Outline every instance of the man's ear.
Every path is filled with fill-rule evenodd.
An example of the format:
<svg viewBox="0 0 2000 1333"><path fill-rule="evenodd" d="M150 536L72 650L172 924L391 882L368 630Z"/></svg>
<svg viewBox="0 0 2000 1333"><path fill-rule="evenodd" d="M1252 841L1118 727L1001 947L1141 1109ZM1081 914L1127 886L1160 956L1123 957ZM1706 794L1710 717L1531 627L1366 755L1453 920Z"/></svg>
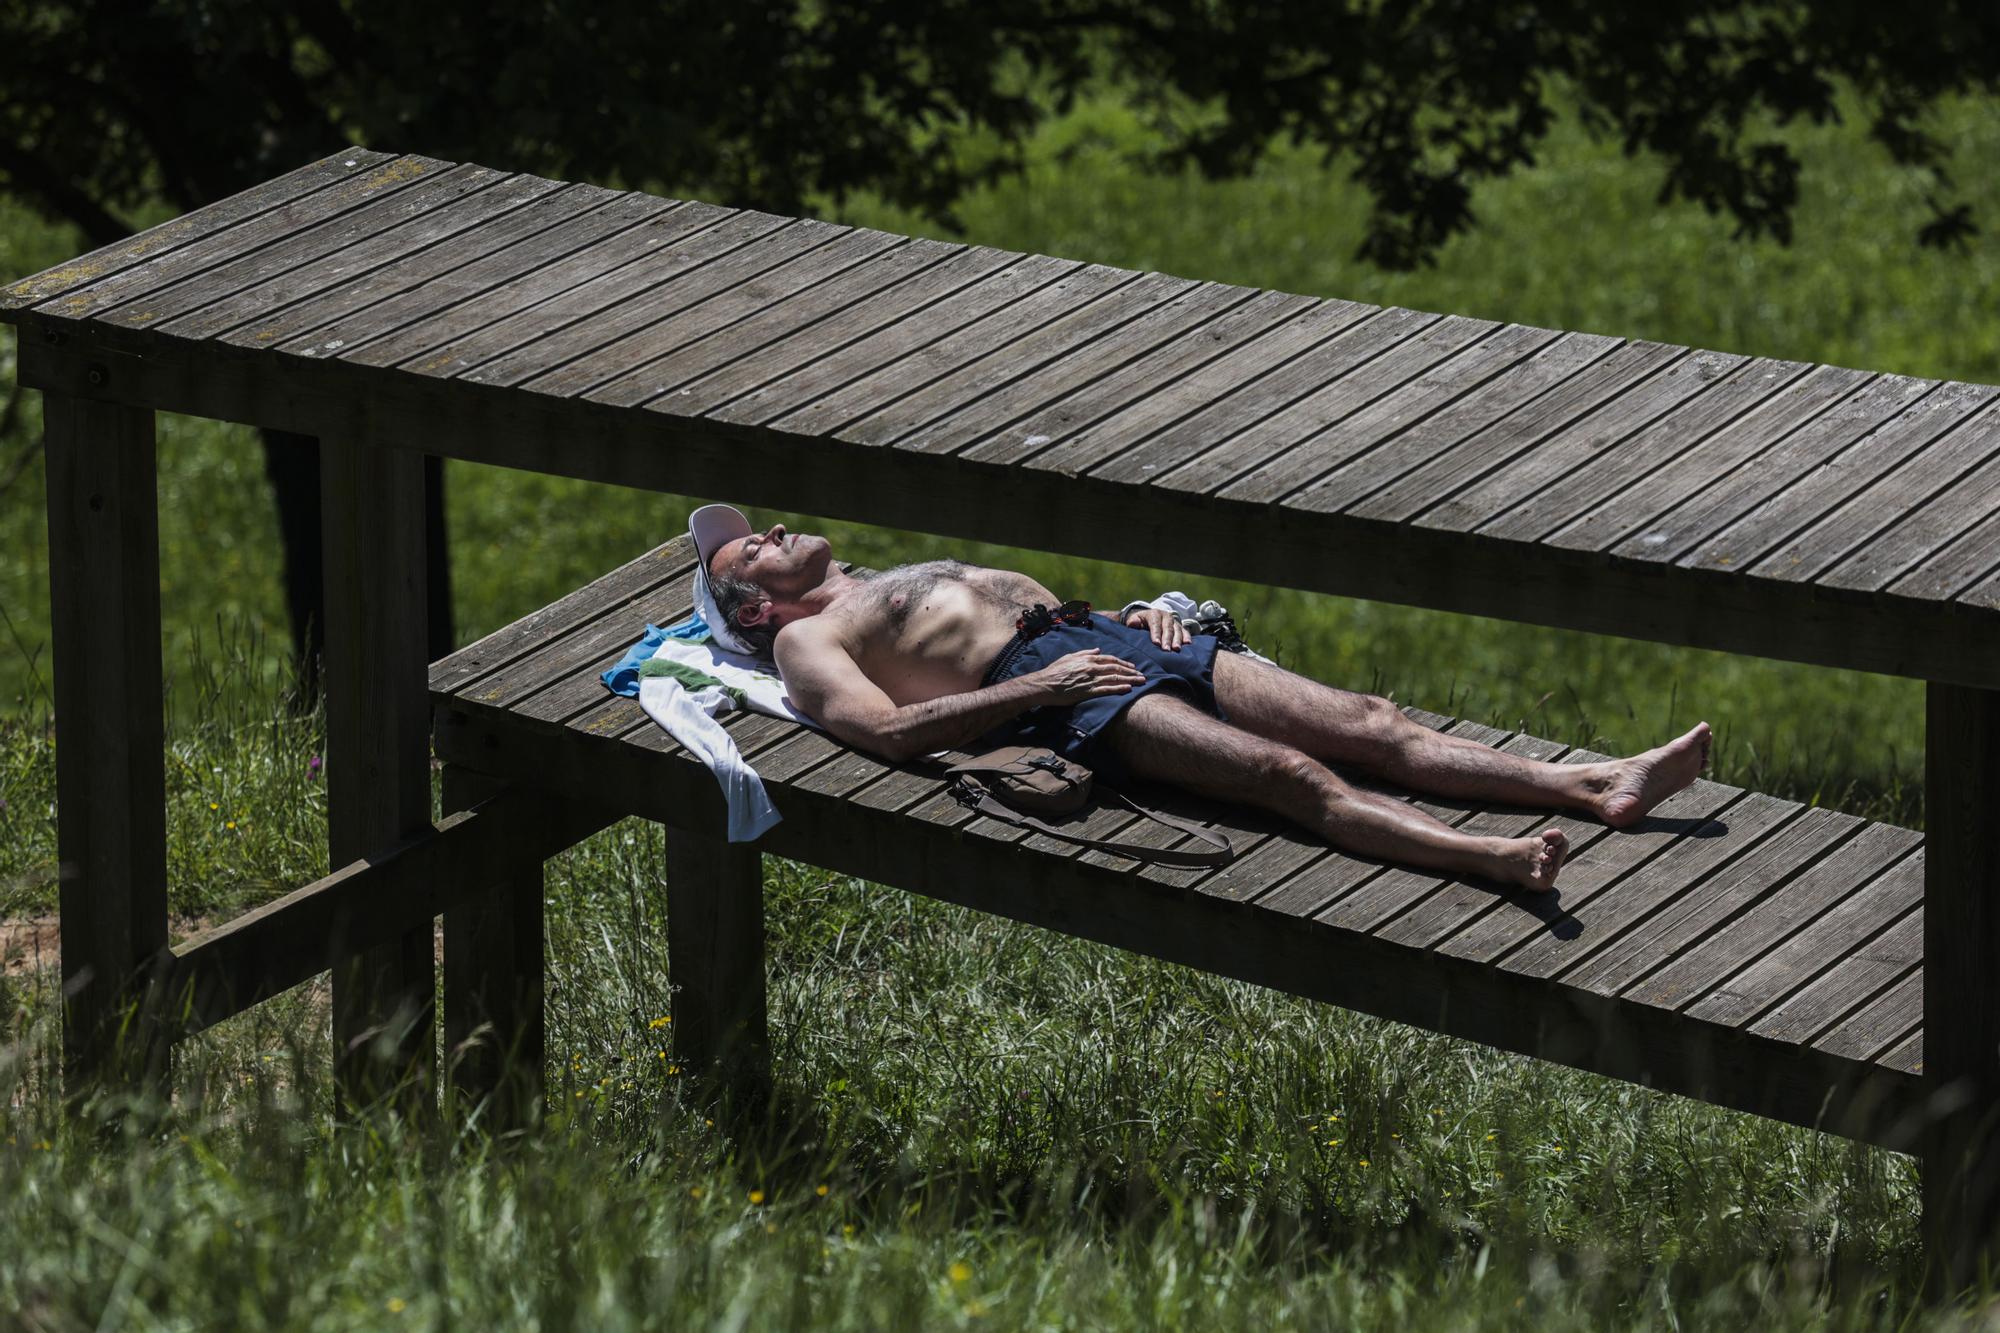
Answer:
<svg viewBox="0 0 2000 1333"><path fill-rule="evenodd" d="M774 611L774 603L768 600L740 605L735 614L735 619L738 626L745 628L753 628L770 620Z"/></svg>

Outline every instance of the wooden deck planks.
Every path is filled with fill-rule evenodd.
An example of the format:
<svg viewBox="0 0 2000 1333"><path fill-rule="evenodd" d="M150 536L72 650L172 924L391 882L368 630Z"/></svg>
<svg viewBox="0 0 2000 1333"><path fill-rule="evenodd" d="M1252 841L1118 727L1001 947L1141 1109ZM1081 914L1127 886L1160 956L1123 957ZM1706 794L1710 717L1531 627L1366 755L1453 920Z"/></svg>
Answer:
<svg viewBox="0 0 2000 1333"><path fill-rule="evenodd" d="M1924 501L1947 493L2000 450L2000 401L1989 400L1977 412L1963 418L1891 468L1875 473L1867 484L1773 550L1736 563L1758 576L1797 582L1819 582L1851 553L1867 547L1866 569L1880 571L1888 562L1888 547L1878 554L1874 539L1905 515L1915 515L1918 523L1893 544L1899 558L1890 572L1899 572L1932 533Z"/></svg>
<svg viewBox="0 0 2000 1333"><path fill-rule="evenodd" d="M1686 356L1686 349L1654 343L1625 343L1473 433L1458 440L1388 484L1345 506L1342 512L1358 517L1401 522L1412 518L1627 392L1666 372Z"/></svg>
<svg viewBox="0 0 2000 1333"><path fill-rule="evenodd" d="M1923 914L1920 908L1909 912L1873 939L1855 947L1854 951L1749 1028L1759 1035L1788 1042L1804 1043L1850 1014L1857 1018L1898 979L1912 974L1921 962L1923 949ZM1884 1015L1893 1023L1904 1021L1908 1009Z"/></svg>
<svg viewBox="0 0 2000 1333"><path fill-rule="evenodd" d="M1192 336L1202 325L1255 298L1255 290L1216 283L1197 283L1119 327L1117 338L1099 338L1030 371L1016 374L982 398L932 420L894 441L898 449L935 454L954 453L977 440L988 438L1076 390L1134 365L1167 344Z"/></svg>
<svg viewBox="0 0 2000 1333"><path fill-rule="evenodd" d="M1920 966L1906 974L1901 980L1812 1041L1813 1046L1828 1053L1857 1061L1869 1061L1885 1057L1892 1048L1914 1033L1920 1034L1923 1012L1923 974Z"/></svg>
<svg viewBox="0 0 2000 1333"><path fill-rule="evenodd" d="M607 271L590 274L528 307L514 311L430 349L406 366L420 373L505 385L547 370L560 360L566 332L581 323L585 341L607 326L624 327L626 310L641 327L684 311L757 275L828 243L842 232L829 224L777 220L769 215L737 214L687 236L660 239L640 255ZM505 358L506 366L488 373L487 366Z"/></svg>
<svg viewBox="0 0 2000 1333"><path fill-rule="evenodd" d="M1444 321L1432 314L1392 308L1353 324L1265 374L1247 378L1241 388L1215 396L1168 427L1081 469L1108 482L1145 482L1200 459L1217 455L1254 461L1339 417L1355 397L1355 381L1364 380L1361 395L1394 388L1414 351L1420 360L1434 360L1450 351L1454 342L1478 336L1470 320L1451 326L1441 345L1425 336Z"/></svg>
<svg viewBox="0 0 2000 1333"><path fill-rule="evenodd" d="M979 412L991 394L1101 340L1118 343L1126 325L1195 288L1195 283L1149 272L1084 305L1067 312L911 393L864 415L834 433L844 440L873 445L890 445L935 420L960 412Z"/></svg>
<svg viewBox="0 0 2000 1333"><path fill-rule="evenodd" d="M214 337L271 312L298 303L354 278L417 256L436 245L452 243L522 205L560 188L558 181L495 172L452 181L449 191L441 177L434 197L422 197L416 189L399 196L396 222L360 238L342 243L320 257L291 266L201 308L154 325L163 333L186 338Z"/></svg>
<svg viewBox="0 0 2000 1333"><path fill-rule="evenodd" d="M414 257L371 277L385 288L377 298L348 305L332 293L287 311L270 322L271 337L260 336L264 326L226 336L223 341L276 347L282 352L304 357L323 357L351 348L462 304L674 208L672 204L638 195L624 195L590 186L577 186L531 205L501 223L480 232L441 264ZM409 282L400 285L397 277L407 270Z"/></svg>
<svg viewBox="0 0 2000 1333"><path fill-rule="evenodd" d="M1476 324L1462 330L1470 335L1441 360L1394 389L1357 408L1348 403L1321 403L1315 416L1324 422L1299 421L1305 431L1264 460L1222 456L1222 451L1162 476L1158 484L1179 490L1217 492L1228 498L1256 502L1279 501L1347 462L1358 459L1514 367L1556 339L1555 332L1511 324L1486 334ZM1446 337L1443 325L1423 335L1434 344Z"/></svg>
<svg viewBox="0 0 2000 1333"><path fill-rule="evenodd" d="M537 320L549 332L465 374L475 382L504 385L532 382L534 391L568 398L637 368L649 368L683 348L862 263L893 245L898 239L878 231L794 223L670 283L625 283L626 292L611 304L600 307L594 299L580 309Z"/></svg>
<svg viewBox="0 0 2000 1333"><path fill-rule="evenodd" d="M1390 435L1378 447L1341 448L1338 455L1282 499L1288 506L1315 512L1335 512L1362 501L1576 375L1623 345L1622 340L1574 333L1560 335L1553 342L1435 412ZM1496 338L1510 338L1520 326L1512 326ZM1451 375L1449 365L1438 373ZM1305 446L1315 450L1317 440Z"/></svg>
<svg viewBox="0 0 2000 1333"><path fill-rule="evenodd" d="M1321 301L1297 312L1293 317L1271 322L1217 357L1206 359L1177 377L1168 378L1161 367L1143 367L1142 392L1125 398L1118 410L1103 414L1023 460L1036 469L1072 476L1084 473L1137 443L1196 414L1216 411L1220 400L1261 401L1293 385L1298 373L1290 368L1321 345L1351 332L1372 346L1409 334L1412 321L1435 318L1387 311L1346 302ZM1357 332L1381 317L1388 320L1374 337ZM1307 362L1307 385L1316 380Z"/></svg>
<svg viewBox="0 0 2000 1333"><path fill-rule="evenodd" d="M1556 496L1567 494L1570 479L1605 451L1625 446L1664 419L1685 410L1703 422L1713 421L1704 401L1719 385L1725 393L1716 415L1732 415L1739 396L1728 393L1730 376L1746 358L1698 352L1611 399L1587 416L1568 426L1418 514L1414 521L1420 525L1517 537L1539 526Z"/></svg>
<svg viewBox="0 0 2000 1333"><path fill-rule="evenodd" d="M1825 858L1716 932L1655 970L1629 983L1622 993L1635 1000L1722 1021L1738 1022L1784 993L1780 971L1753 967L1758 961L1797 953L1786 946L1796 943L1804 950L1809 965L1836 955L1811 951L1822 935L1802 929L1858 916L1871 923L1869 933L1911 903L1885 898L1881 881L1889 867L1919 844L1921 835L1889 825L1869 824L1836 855ZM1912 887L1921 895L1921 879Z"/></svg>
<svg viewBox="0 0 2000 1333"><path fill-rule="evenodd" d="M1106 298L1141 279L1141 274L1100 265L1087 265L1061 275L1054 281L927 343L909 348L905 354L858 377L770 422L776 429L819 436L839 436L853 423L875 414L1032 334L1059 318Z"/></svg>
<svg viewBox="0 0 2000 1333"><path fill-rule="evenodd" d="M1697 485L1675 485L1678 468L1667 468L1613 501L1608 510L1552 535L1550 541L1581 548L1588 540L1621 556L1659 561L1680 560L1701 537L1754 511L1761 529L1782 521L1783 497L1793 488L1821 486L1820 476L1858 442L1924 395L1929 385L1903 377L1879 376L1821 368L1793 391L1814 396L1847 381L1853 390L1827 405L1769 445L1740 433L1726 433L1701 453Z"/></svg>
<svg viewBox="0 0 2000 1333"><path fill-rule="evenodd" d="M165 273L155 270L149 283L134 275L135 289L91 311L92 320L126 329L151 328L291 272L382 233L396 229L409 218L484 189L505 177L503 173L482 167L446 166L382 187L370 197L350 201L350 206L290 231L270 244L217 257L195 272L162 281ZM317 201L331 202L343 191L337 187L302 200L300 210Z"/></svg>
<svg viewBox="0 0 2000 1333"><path fill-rule="evenodd" d="M737 423L766 425L801 411L862 379L957 334L1066 278L1084 267L1074 261L1011 257L977 278L950 291L935 294L907 316L889 321L780 377L707 410L703 415ZM662 402L656 410L682 411L679 402ZM967 257L975 263L987 257L981 252Z"/></svg>
<svg viewBox="0 0 2000 1333"><path fill-rule="evenodd" d="M1655 878L1644 892L1657 910L1581 961L1570 964L1558 974L1566 984L1611 995L1675 957L1832 852L1861 829L1863 820L1825 809L1806 809L1767 836L1739 848L1735 856L1708 876L1675 884Z"/></svg>
<svg viewBox="0 0 2000 1333"><path fill-rule="evenodd" d="M298 199L393 160L393 154L362 149L347 149L310 163L254 187L169 220L54 267L0 287L0 310L12 310L47 302L264 215Z"/></svg>
<svg viewBox="0 0 2000 1333"><path fill-rule="evenodd" d="M1144 398L1148 393L1205 369L1237 348L1313 310L1320 303L1309 297L1262 293L1245 302L1235 304L1151 349L1146 355L1080 387L1000 427L989 426L987 435L977 438L960 455L973 462L1002 465L1026 461Z"/></svg>
<svg viewBox="0 0 2000 1333"><path fill-rule="evenodd" d="M400 295L613 197L608 193L520 175L445 210L422 226L465 217L467 226L448 234L450 245L430 244L360 271L351 271L310 295L289 294L282 304L262 304L243 322L215 333L216 340L247 348L271 347Z"/></svg>
<svg viewBox="0 0 2000 1333"><path fill-rule="evenodd" d="M945 247L939 242L918 241L870 265L869 269L888 268L907 257L912 270L819 321L789 332L746 357L702 371L679 383L642 372L591 391L592 401L619 404L646 403L651 410L698 416L779 382L804 383L809 367L950 299L1012 266L1017 257L984 247Z"/></svg>
<svg viewBox="0 0 2000 1333"><path fill-rule="evenodd" d="M611 225L598 238L461 299L445 303L368 342L339 351L341 362L379 367L397 366L418 374L453 374L537 335L536 319L527 312L650 259L643 276L659 282L782 226L782 220L766 215L741 215L699 204L674 205L634 196L631 218L623 210L603 220ZM543 247L563 246L567 236L542 237Z"/></svg>

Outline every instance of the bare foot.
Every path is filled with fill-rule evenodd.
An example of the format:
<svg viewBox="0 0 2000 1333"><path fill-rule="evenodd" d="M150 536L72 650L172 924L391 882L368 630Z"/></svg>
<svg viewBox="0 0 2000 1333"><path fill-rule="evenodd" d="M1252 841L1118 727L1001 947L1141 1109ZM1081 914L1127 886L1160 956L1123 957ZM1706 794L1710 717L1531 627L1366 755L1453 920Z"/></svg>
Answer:
<svg viewBox="0 0 2000 1333"><path fill-rule="evenodd" d="M1590 783L1596 792L1592 807L1601 819L1614 828L1626 828L1640 821L1659 803L1690 785L1706 765L1711 747L1711 729L1702 721L1676 740L1638 755L1601 766L1604 771Z"/></svg>
<svg viewBox="0 0 2000 1333"><path fill-rule="evenodd" d="M1547 891L1553 888L1568 851L1567 837L1560 829L1552 827L1535 836L1502 841L1493 876L1505 882L1536 891Z"/></svg>

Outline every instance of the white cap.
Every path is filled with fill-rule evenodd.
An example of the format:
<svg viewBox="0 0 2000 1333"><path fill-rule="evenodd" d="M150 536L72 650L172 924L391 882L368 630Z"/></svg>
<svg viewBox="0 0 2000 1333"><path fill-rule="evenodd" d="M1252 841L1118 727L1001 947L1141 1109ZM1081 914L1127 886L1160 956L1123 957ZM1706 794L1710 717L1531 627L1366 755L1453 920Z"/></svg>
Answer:
<svg viewBox="0 0 2000 1333"><path fill-rule="evenodd" d="M712 640L725 649L752 656L760 655L754 647L739 637L717 608L710 589L708 567L710 559L725 544L752 535L753 529L747 518L738 510L726 504L710 504L697 509L690 515L689 530L697 549L698 563L694 581L694 605L708 626Z"/></svg>

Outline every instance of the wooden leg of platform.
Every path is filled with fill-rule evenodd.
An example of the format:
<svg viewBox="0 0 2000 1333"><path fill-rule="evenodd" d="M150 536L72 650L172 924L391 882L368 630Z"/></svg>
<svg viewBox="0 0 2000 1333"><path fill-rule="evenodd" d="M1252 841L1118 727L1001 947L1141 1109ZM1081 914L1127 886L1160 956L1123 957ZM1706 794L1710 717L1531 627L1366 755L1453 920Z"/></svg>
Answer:
<svg viewBox="0 0 2000 1333"><path fill-rule="evenodd" d="M544 887L542 862L533 860L509 872L504 878L478 886L473 897L444 913L444 1033L450 1097L459 1116L470 1115L484 1102L479 1121L489 1134L498 1135L529 1126L539 1113L543 1092L544 1042ZM442 811L448 816L496 793L504 783L461 766L448 764L443 771Z"/></svg>
<svg viewBox="0 0 2000 1333"><path fill-rule="evenodd" d="M1949 1297L2000 1263L2000 1032L2000 845L2000 692L1935 684L1927 686L1926 765L1926 882L1924 936L1924 1054L1931 1115L1923 1148L1923 1227L1932 1293Z"/></svg>
<svg viewBox="0 0 2000 1333"><path fill-rule="evenodd" d="M57 763L59 889L64 1081L72 1098L92 1083L165 1092L166 1047L145 1009L134 1010L148 965L167 948L163 713L154 422L152 412L47 393L44 398Z"/></svg>
<svg viewBox="0 0 2000 1333"><path fill-rule="evenodd" d="M326 774L331 862L336 867L430 826L429 754L422 456L330 438L322 441L324 568L327 613L323 674L328 722ZM344 1106L355 1109L393 1095L404 1113L424 1119L435 1105L434 929L428 921L389 943L352 956L333 971L335 1082Z"/></svg>
<svg viewBox="0 0 2000 1333"><path fill-rule="evenodd" d="M750 847L670 827L666 843L669 968L675 995L672 1029L675 1060L694 1075L714 1077L725 1101L744 1111L762 1104L769 1085L761 855Z"/></svg>

